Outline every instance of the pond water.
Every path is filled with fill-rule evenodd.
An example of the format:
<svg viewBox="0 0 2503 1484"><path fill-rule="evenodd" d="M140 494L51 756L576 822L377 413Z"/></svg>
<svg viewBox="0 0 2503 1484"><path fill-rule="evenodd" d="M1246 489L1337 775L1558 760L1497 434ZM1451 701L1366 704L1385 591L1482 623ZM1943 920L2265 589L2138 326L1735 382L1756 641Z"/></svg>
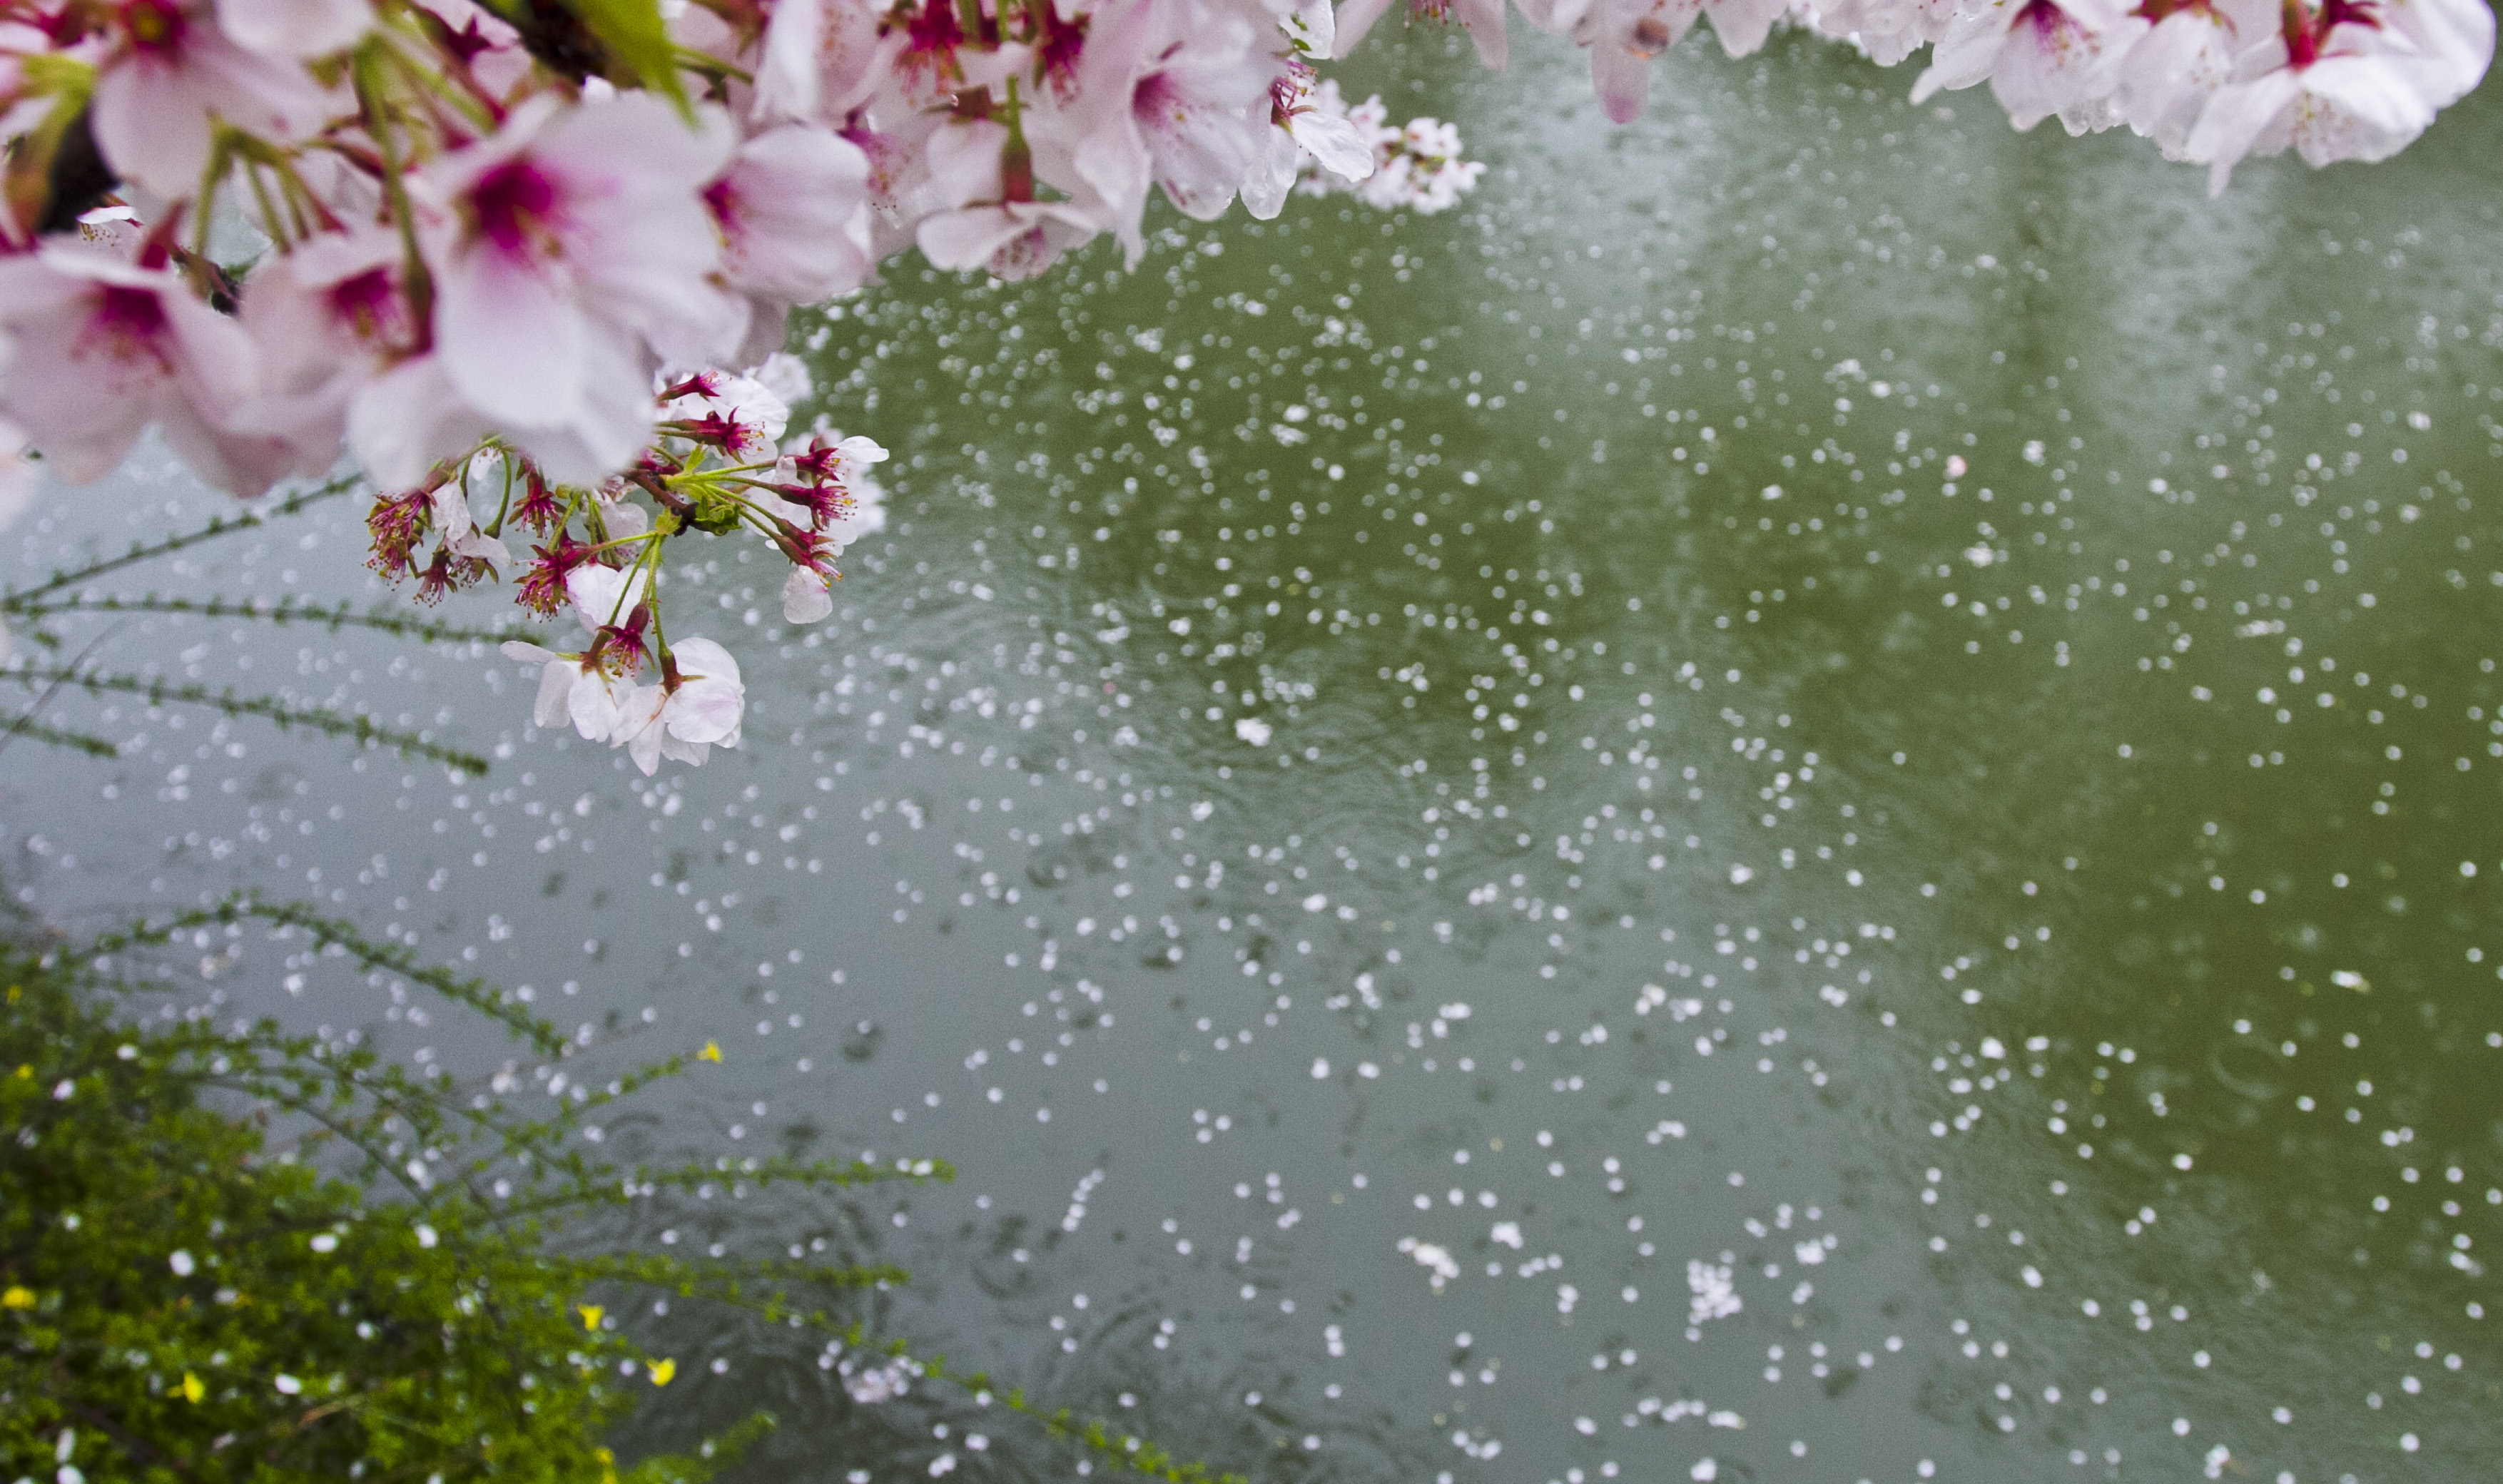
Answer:
<svg viewBox="0 0 2503 1484"><path fill-rule="evenodd" d="M2489 1263L2503 1235L2503 310L2491 180L2503 121L2489 89L2387 166L2246 168L2223 201L2134 140L2016 136L1974 99L1907 106L1909 77L1797 38L1747 63L1682 50L1639 126L1605 129L1569 52L1543 45L1492 79L1424 33L1353 80L1457 121L1492 172L1463 211L1404 222L1300 199L1278 224L1166 225L1137 273L1100 253L1030 287L969 286L913 271L803 330L831 415L893 446L887 531L856 552L833 621L806 635L775 626L772 575L724 546L702 599L750 677L748 745L648 783L603 752L527 729L528 683L483 651L155 619L115 630L97 659L365 707L495 756L486 780L207 719L70 700L55 714L127 742L120 764L13 750L0 800L16 894L72 926L244 885L306 897L621 1037L609 1064L719 1040L726 1055L617 1121L615 1148L945 1156L955 1184L857 1198L689 1202L623 1234L771 1257L801 1243L908 1264L920 1281L875 1301L884 1329L1261 1480L2459 1479L2486 1473L2503 1433ZM684 1311L636 1320L687 1375L635 1439L674 1442L770 1404L784 1421L742 1478L1071 1477L1080 1456L944 1395L855 1408L806 1339ZM320 965L291 998L275 949L246 941L210 990L475 1073L505 1053L488 1037ZM362 599L359 511L343 500L145 574L139 587ZM217 501L150 460L9 534L17 576L213 512Z"/></svg>

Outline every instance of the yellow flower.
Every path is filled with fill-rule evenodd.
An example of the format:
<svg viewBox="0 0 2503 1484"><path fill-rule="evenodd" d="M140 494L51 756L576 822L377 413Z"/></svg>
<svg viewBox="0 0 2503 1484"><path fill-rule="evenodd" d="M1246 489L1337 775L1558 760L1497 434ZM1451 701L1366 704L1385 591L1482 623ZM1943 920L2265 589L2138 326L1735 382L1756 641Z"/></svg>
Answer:
<svg viewBox="0 0 2503 1484"><path fill-rule="evenodd" d="M184 1374L179 1389L182 1395L187 1400L195 1404L201 1401L205 1395L205 1386L195 1374L188 1370Z"/></svg>
<svg viewBox="0 0 2503 1484"><path fill-rule="evenodd" d="M604 1310L603 1305L578 1305L578 1310L588 1332L598 1332Z"/></svg>
<svg viewBox="0 0 2503 1484"><path fill-rule="evenodd" d="M723 1061L723 1055L716 1042L708 1040L698 1055L699 1059L717 1063Z"/></svg>
<svg viewBox="0 0 2503 1484"><path fill-rule="evenodd" d="M602 1484L616 1484L618 1477L614 1466L614 1456L610 1449L602 1447L593 1449L594 1460L600 1465Z"/></svg>
<svg viewBox="0 0 2503 1484"><path fill-rule="evenodd" d="M36 1294L26 1287L12 1285L0 1294L0 1309L30 1309L36 1304Z"/></svg>
<svg viewBox="0 0 2503 1484"><path fill-rule="evenodd" d="M648 1372L651 1382L656 1386L666 1386L674 1377L675 1365L673 1359L664 1359L650 1363Z"/></svg>

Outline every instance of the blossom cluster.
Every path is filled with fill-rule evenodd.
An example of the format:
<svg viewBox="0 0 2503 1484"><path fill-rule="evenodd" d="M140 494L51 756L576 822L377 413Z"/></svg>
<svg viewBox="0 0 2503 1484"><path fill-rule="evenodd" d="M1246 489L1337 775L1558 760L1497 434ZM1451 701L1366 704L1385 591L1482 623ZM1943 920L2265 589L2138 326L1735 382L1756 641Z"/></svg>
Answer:
<svg viewBox="0 0 2503 1484"><path fill-rule="evenodd" d="M2212 192L2221 192L2239 160L2295 150L2311 165L2387 158L2421 134L2438 113L2476 87L2492 60L2496 19L2485 0L1514 0L1532 26L1572 37L1589 51L1594 86L1612 120L1629 121L1645 108L1650 63L1707 15L1724 49L1734 57L1759 49L1777 21L1795 21L1849 42L1881 65L1894 65L1928 45L1931 59L1912 86L1912 101L1984 83L2019 130L2056 116L2072 135L2124 125L2155 141L2167 157L2209 165ZM1504 52L1502 0L1447 0L1490 64L1500 65ZM1340 46L1359 38L1387 0L1351 0L1340 8Z"/></svg>
<svg viewBox="0 0 2503 1484"><path fill-rule="evenodd" d="M1457 204L1459 197L1473 188L1487 167L1483 161L1464 159L1457 126L1423 116L1402 127L1390 125L1387 108L1377 94L1354 106L1347 105L1334 80L1322 80L1314 90L1310 106L1326 116L1346 118L1373 154L1371 173L1350 180L1314 165L1299 183L1298 190L1316 195L1343 190L1378 209L1407 209L1429 216Z"/></svg>
<svg viewBox="0 0 2503 1484"><path fill-rule="evenodd" d="M911 248L935 265L1021 279L1102 233L1138 259L1150 192L1204 220L1240 199L1254 216L1274 216L1308 170L1358 182L1403 149L1315 86L1333 35L1327 0L19 0L0 6L0 455L30 445L63 482L100 478L152 428L205 479L246 497L353 459L376 484L372 565L428 600L494 580L543 618L572 608L588 636L579 649L507 646L542 670L536 718L625 748L645 771L737 742L744 692L728 651L664 624L661 575L672 538L747 532L788 560L787 619L824 618L842 547L874 519L865 470L885 455L868 438L783 435L806 376L780 351L791 310L862 289L885 259ZM1475 178L1447 164L1415 177L1420 203L1437 209Z"/></svg>
<svg viewBox="0 0 2503 1484"><path fill-rule="evenodd" d="M666 634L661 577L670 540L745 531L790 562L789 618L821 618L877 448L821 428L787 441L792 367L775 361L793 309L859 290L907 249L938 267L1025 279L1100 235L1138 261L1151 194L1193 219L1276 216L1297 190L1434 213L1479 180L1448 122L1391 124L1378 97L1352 107L1316 67L1349 53L1391 0L0 0L0 496L34 452L65 483L100 478L151 429L208 481L244 496L354 460L376 485L374 566L429 597L494 579L541 616L573 607L590 635L580 651L528 650L544 671L538 714L628 749L643 768L737 743L742 693L727 651ZM2073 131L2127 123L2223 178L2241 156L2293 147L2314 162L2391 154L2485 73L2494 21L2479 0L1516 0L1527 22L1584 47L1606 113L1624 121L1643 107L1650 62L1705 17L1732 54L1756 49L1785 17L1849 39L1881 63L1936 43L1914 97L1987 81L2020 128L2056 113ZM1411 0L1412 17L1459 23L1492 66L1506 60L1507 0Z"/></svg>

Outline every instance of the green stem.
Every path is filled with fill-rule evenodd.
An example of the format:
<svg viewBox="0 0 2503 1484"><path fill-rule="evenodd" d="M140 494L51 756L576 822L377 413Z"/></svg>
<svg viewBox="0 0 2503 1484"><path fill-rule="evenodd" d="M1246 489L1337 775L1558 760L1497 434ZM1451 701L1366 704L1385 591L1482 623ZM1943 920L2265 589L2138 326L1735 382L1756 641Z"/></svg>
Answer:
<svg viewBox="0 0 2503 1484"><path fill-rule="evenodd" d="M0 676L18 682L59 682L95 694L118 693L139 696L157 707L172 703L203 706L229 715L251 715L270 720L284 730L297 726L366 744L386 745L403 753L440 762L456 770L483 777L490 769L484 757L428 741L414 732L378 725L369 718L322 707L298 706L268 696L236 696L231 690L216 693L197 683L172 683L160 678L118 674L54 666L31 665L1 673Z"/></svg>
<svg viewBox="0 0 2503 1484"><path fill-rule="evenodd" d="M126 553L67 571L56 570L45 581L30 588L0 594L0 612L19 612L30 602L106 573L160 556L171 554L211 538L259 527L274 519L294 514L317 502L352 491L360 481L360 476L343 475L315 488L283 499L264 511L251 511L230 520L222 516L213 519L204 527L152 543L134 542Z"/></svg>
<svg viewBox="0 0 2503 1484"><path fill-rule="evenodd" d="M468 627L383 612L360 613L348 611L344 602L337 607L326 608L300 603L291 597L271 604L219 598L195 600L150 595L134 598L111 596L0 605L15 617L29 618L105 613L162 613L219 619L233 617L279 624L316 623L335 632L344 627L357 627L426 641L497 643L513 636L506 631Z"/></svg>
<svg viewBox="0 0 2503 1484"><path fill-rule="evenodd" d="M352 62L352 76L361 117L382 163L382 184L396 225L403 252L403 278L413 322L421 328L421 340L429 344L433 285L417 240L415 212L406 192L397 140L388 124L381 57L390 43L377 35L359 47Z"/></svg>

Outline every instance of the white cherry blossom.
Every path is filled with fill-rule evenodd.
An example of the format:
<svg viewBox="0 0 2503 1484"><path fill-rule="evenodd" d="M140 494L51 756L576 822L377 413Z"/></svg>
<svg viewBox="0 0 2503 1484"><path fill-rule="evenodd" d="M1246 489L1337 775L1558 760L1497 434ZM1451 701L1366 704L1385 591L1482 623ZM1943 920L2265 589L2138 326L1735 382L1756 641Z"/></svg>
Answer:
<svg viewBox="0 0 2503 1484"><path fill-rule="evenodd" d="M2211 193L2221 193L2236 163L2249 155L2271 155L2292 148L2314 168L2342 160L2379 160L2392 155L2422 133L2470 67L2481 76L2493 52L2493 20L2486 12L2481 27L2464 10L2425 8L2412 12L2409 28L2382 24L2377 12L2348 5L2320 13L2307 25L2289 27L2250 48L2238 58L2232 78L2210 98L2182 149L2186 158L2211 166ZM2422 38L2439 38L2453 50L2443 62L2427 52Z"/></svg>
<svg viewBox="0 0 2503 1484"><path fill-rule="evenodd" d="M2077 116L2072 132L2083 131L2091 112L2119 86L2120 69L2132 45L2150 28L2120 0L1993 0L1957 16L1911 92L1915 105L1941 90L1972 86L1986 80L2017 129L2027 129L2050 115Z"/></svg>

